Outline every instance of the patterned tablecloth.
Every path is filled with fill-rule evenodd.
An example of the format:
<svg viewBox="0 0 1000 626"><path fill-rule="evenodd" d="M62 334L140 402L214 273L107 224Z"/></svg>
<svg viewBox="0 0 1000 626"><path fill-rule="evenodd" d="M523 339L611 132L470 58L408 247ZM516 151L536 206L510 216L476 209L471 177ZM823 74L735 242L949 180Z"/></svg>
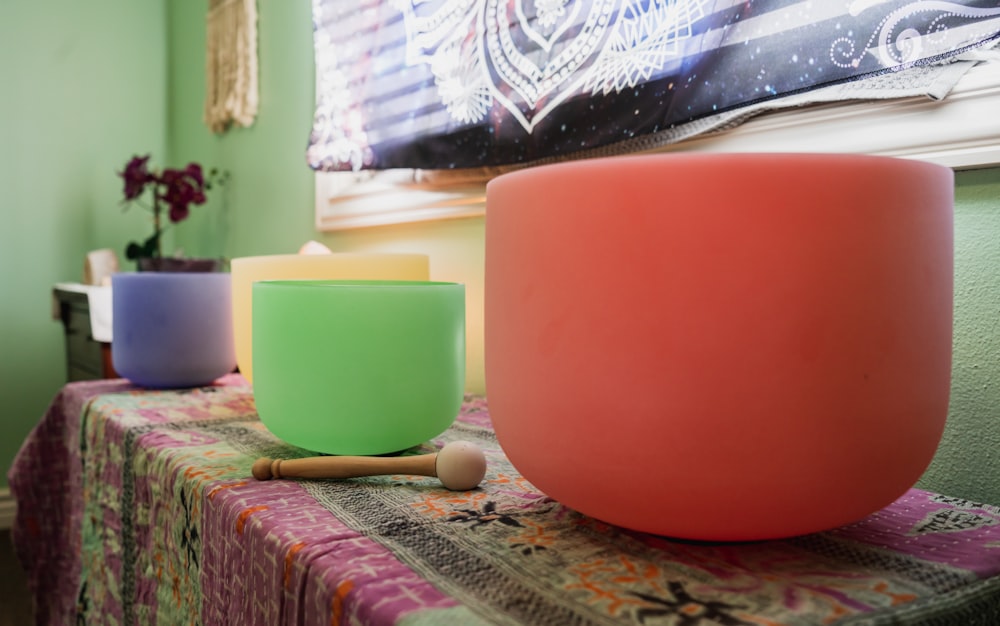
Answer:
<svg viewBox="0 0 1000 626"><path fill-rule="evenodd" d="M762 625L791 624L1000 624L1000 508L914 489L890 506L860 522L828 532L779 541L734 544L688 542L624 531L571 511L538 492L514 470L496 443L484 398L468 397L454 426L419 451L430 451L455 438L476 441L486 452L489 470L483 486L470 492L448 492L433 478L396 476L343 480L257 482L249 476L252 462L260 456L288 458L309 454L273 438L256 416L251 389L235 374L210 387L181 391L141 391L120 380L66 385L24 444L8 476L18 506L13 534L17 553L27 567L39 624L537 624Z"/></svg>

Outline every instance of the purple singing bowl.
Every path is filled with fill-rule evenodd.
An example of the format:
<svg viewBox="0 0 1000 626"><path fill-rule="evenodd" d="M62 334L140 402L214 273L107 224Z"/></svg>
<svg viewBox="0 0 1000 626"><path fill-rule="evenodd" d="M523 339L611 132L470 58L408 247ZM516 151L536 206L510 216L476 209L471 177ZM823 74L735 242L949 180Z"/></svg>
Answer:
<svg viewBox="0 0 1000 626"><path fill-rule="evenodd" d="M112 278L113 316L112 362L115 370L123 377L138 385L155 388L190 387L207 384L234 369L236 364L232 327L231 286L229 273L188 273L143 272L116 274Z"/></svg>

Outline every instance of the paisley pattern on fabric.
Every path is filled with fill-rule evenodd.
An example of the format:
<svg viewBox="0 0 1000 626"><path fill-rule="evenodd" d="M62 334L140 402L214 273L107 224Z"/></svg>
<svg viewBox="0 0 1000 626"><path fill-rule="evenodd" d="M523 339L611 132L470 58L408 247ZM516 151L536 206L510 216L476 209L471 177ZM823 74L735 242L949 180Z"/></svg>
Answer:
<svg viewBox="0 0 1000 626"><path fill-rule="evenodd" d="M341 480L253 480L249 470L256 457L295 458L312 454L281 442L268 432L256 415L251 389L235 374L213 386L184 391L142 391L122 382L68 384L27 440L8 475L18 506L13 533L43 623L242 624L623 624L670 625L972 623L1000 623L1000 508L914 489L888 507L859 522L827 532L786 540L745 543L691 542L627 531L572 511L539 492L514 469L496 442L485 398L468 395L454 425L436 439L406 453L430 452L457 438L477 442L488 457L485 483L469 492L448 492L436 479L401 475Z"/></svg>
<svg viewBox="0 0 1000 626"><path fill-rule="evenodd" d="M852 2L814 2L801 0L396 0L313 0L317 105L307 158L312 168L328 171L401 168L446 169L531 163L574 156L608 146L628 148L673 136L670 130L694 121L804 91L937 62L996 39L1000 31L1000 9L994 0L856 0Z"/></svg>

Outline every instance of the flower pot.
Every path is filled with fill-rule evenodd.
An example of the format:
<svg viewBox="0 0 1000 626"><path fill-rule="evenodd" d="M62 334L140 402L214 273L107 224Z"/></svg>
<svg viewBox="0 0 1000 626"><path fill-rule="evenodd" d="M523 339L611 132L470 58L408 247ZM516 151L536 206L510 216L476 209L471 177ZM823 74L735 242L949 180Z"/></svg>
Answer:
<svg viewBox="0 0 1000 626"><path fill-rule="evenodd" d="M112 277L113 336L112 349L112 362L118 374L138 385L151 388L190 387L208 384L235 368L235 353L233 347L230 274L217 272L205 273L142 272L117 274Z"/></svg>
<svg viewBox="0 0 1000 626"><path fill-rule="evenodd" d="M768 154L682 154L596 159L527 169L495 178L487 185L485 325L485 362L490 411L500 445L527 480L569 507L611 523L653 533L700 540L753 540L809 533L856 521L893 502L915 483L932 459L945 425L950 387L953 269L953 174L949 169L924 162L856 155Z"/></svg>
<svg viewBox="0 0 1000 626"><path fill-rule="evenodd" d="M204 258L149 257L137 259L137 269L142 272L218 272L222 270L224 262L220 259Z"/></svg>

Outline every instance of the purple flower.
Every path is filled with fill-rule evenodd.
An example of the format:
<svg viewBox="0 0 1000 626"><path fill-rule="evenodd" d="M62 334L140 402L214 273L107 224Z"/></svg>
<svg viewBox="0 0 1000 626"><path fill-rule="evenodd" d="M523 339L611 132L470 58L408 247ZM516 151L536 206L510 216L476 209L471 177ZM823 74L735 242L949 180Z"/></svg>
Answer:
<svg viewBox="0 0 1000 626"><path fill-rule="evenodd" d="M134 156L127 164L124 171L118 174L124 179L124 194L126 200L131 200L137 198L143 191L146 184L156 179L147 171L147 165L150 155L143 156L145 157Z"/></svg>
<svg viewBox="0 0 1000 626"><path fill-rule="evenodd" d="M163 229L161 225L161 215L164 210L171 223L176 223L185 220L190 214L190 205L200 205L206 202L206 189L210 189L212 182L224 183L226 175L219 176L213 169L207 180L201 166L196 163L189 163L184 169L166 168L158 173L149 171L147 163L151 155L147 155L143 157L135 156L127 164L124 171L119 173L125 182L124 190L125 202L131 202L140 198L148 186L152 187L150 210L153 214L154 234L147 242L147 247L130 246L126 254L127 258L132 259L144 256L162 256L159 249L160 235Z"/></svg>
<svg viewBox="0 0 1000 626"><path fill-rule="evenodd" d="M187 203L178 203L174 204L170 204L169 217L170 221L174 223L179 222L187 218L189 214L189 207Z"/></svg>
<svg viewBox="0 0 1000 626"><path fill-rule="evenodd" d="M186 175L194 180L195 184L199 187L204 187L205 182L202 169L200 165L196 163L189 163L184 171Z"/></svg>
<svg viewBox="0 0 1000 626"><path fill-rule="evenodd" d="M165 191L159 198L169 206L169 219L175 223L183 220L187 218L189 214L189 206L194 200L196 193L194 189L182 180L178 181L166 187Z"/></svg>
<svg viewBox="0 0 1000 626"><path fill-rule="evenodd" d="M157 181L160 188L158 198L170 206L169 217L172 222L180 222L188 217L190 204L201 205L207 200L204 191L204 182L201 167L196 164L190 164L183 170L165 168Z"/></svg>

